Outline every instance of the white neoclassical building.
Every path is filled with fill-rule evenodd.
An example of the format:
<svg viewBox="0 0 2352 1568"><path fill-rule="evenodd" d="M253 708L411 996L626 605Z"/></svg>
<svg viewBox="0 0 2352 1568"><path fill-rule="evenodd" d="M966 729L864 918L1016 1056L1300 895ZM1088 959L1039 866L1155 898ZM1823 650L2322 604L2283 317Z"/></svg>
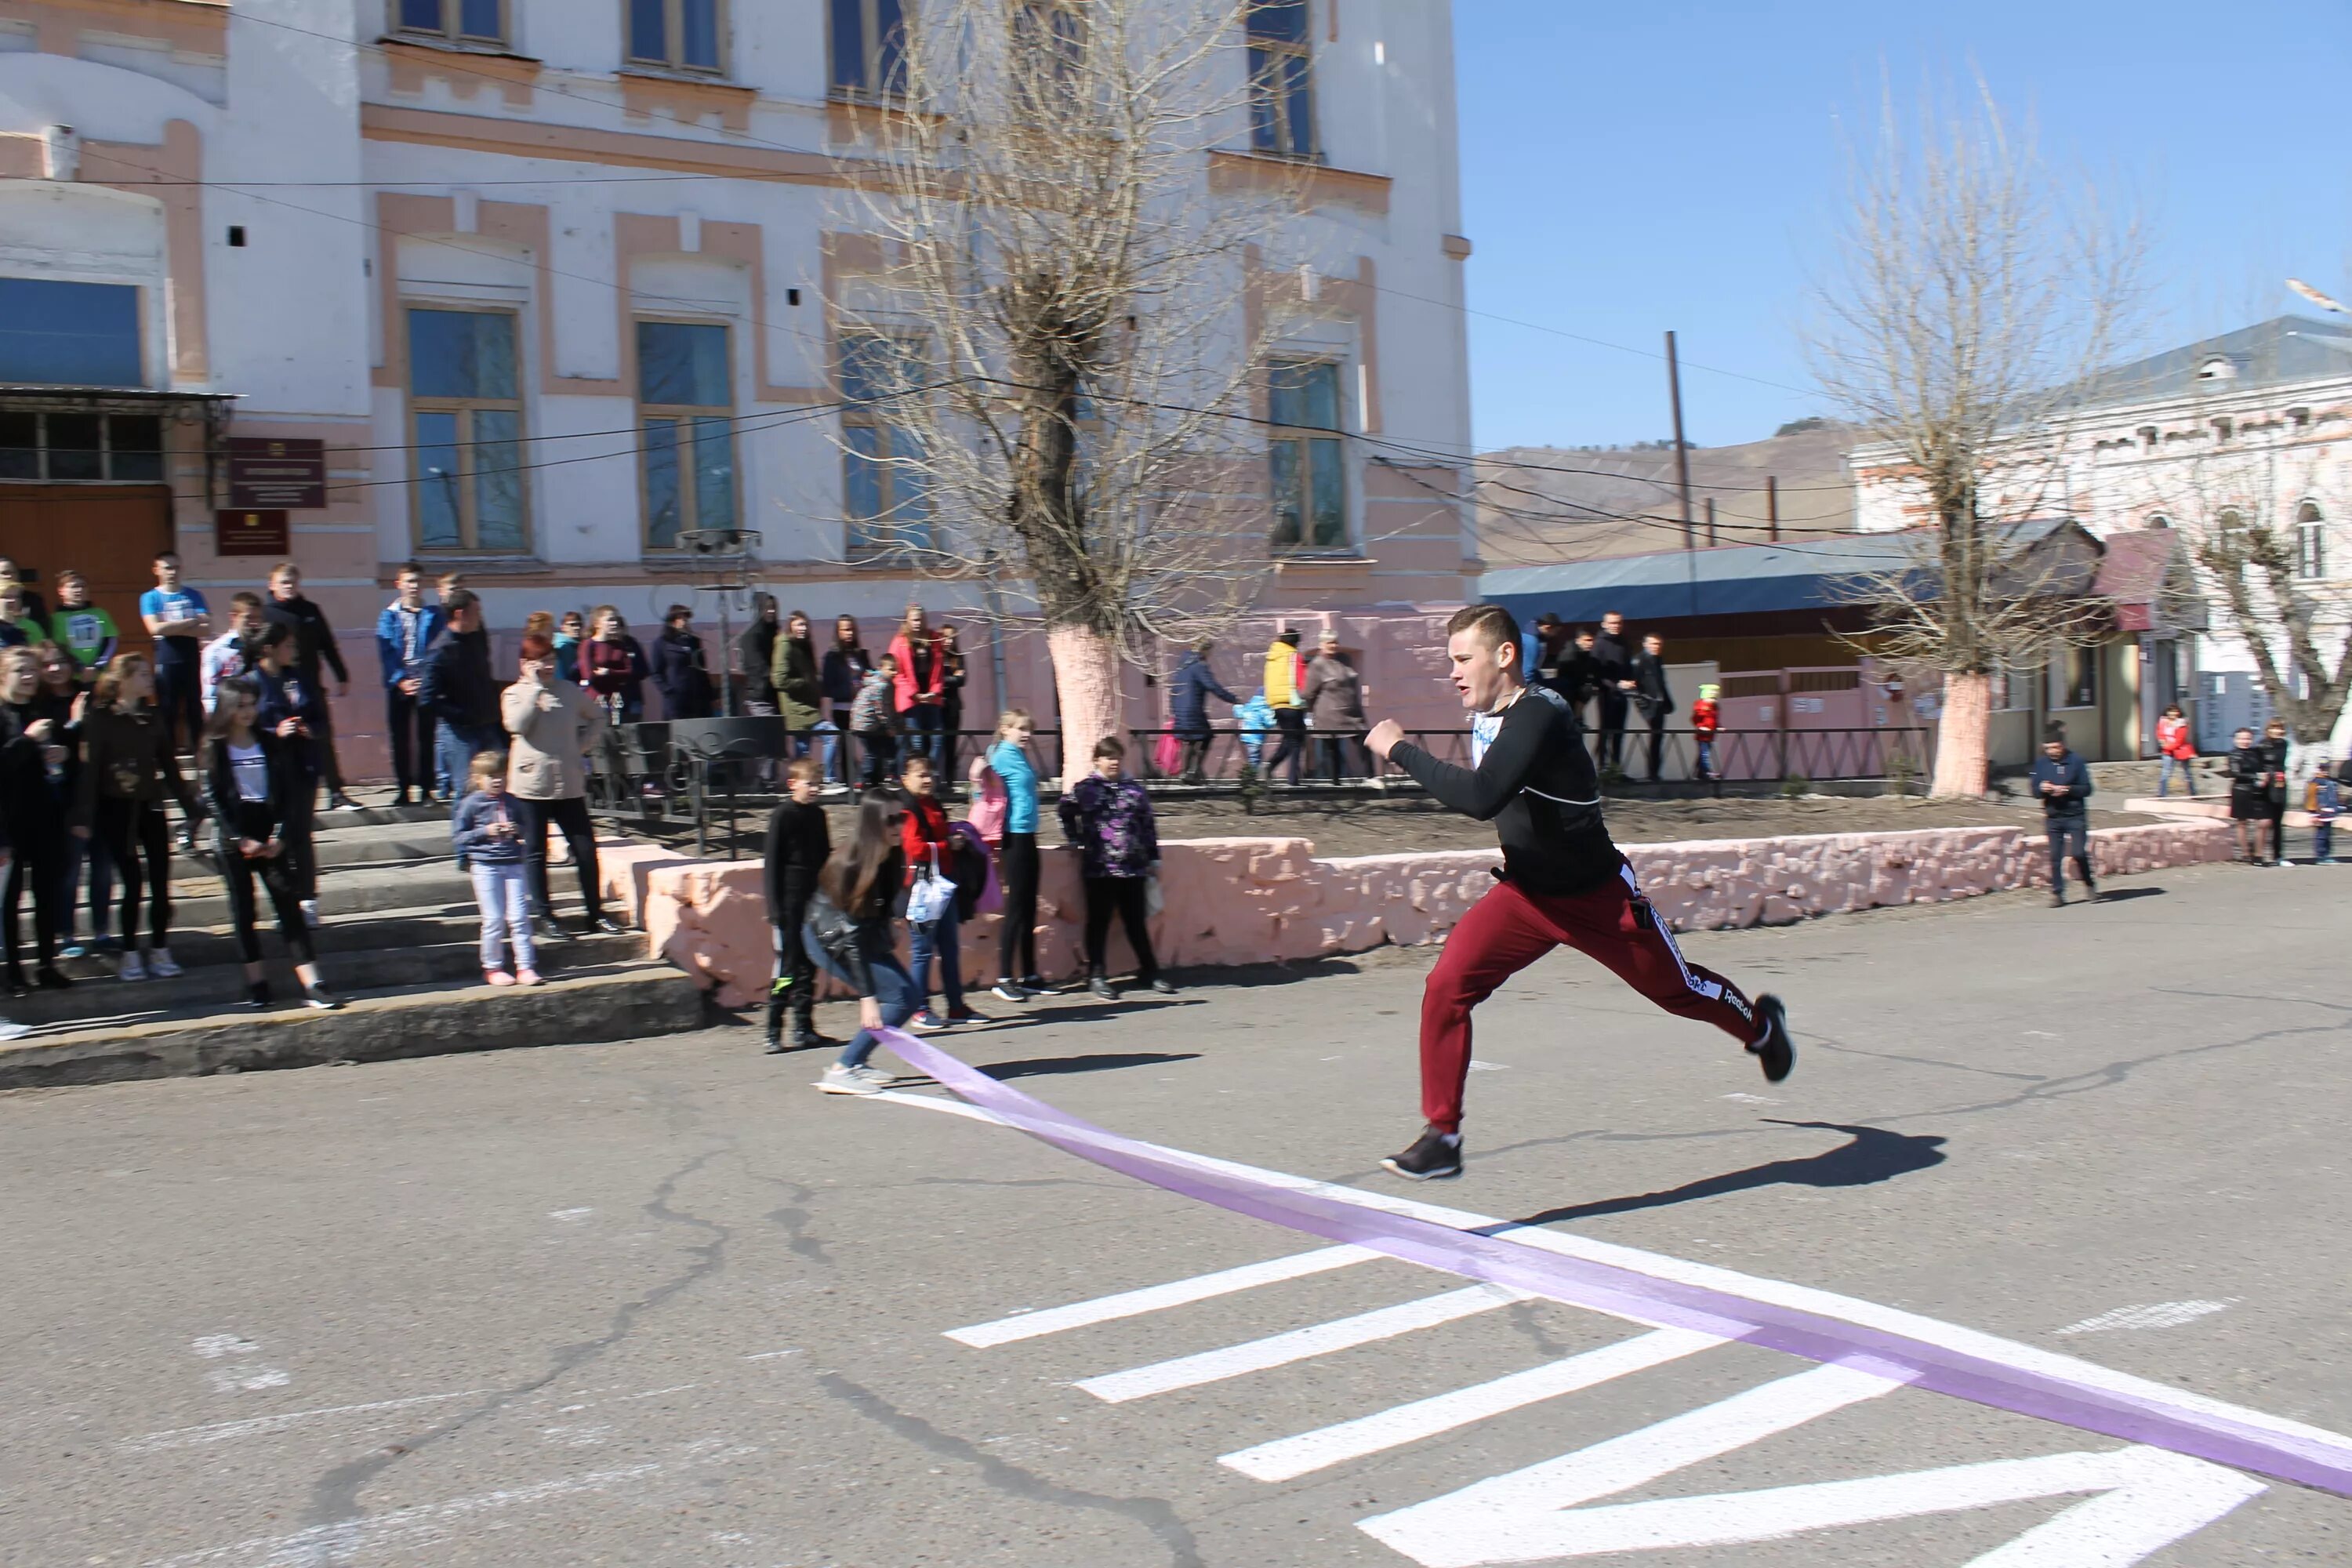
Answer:
<svg viewBox="0 0 2352 1568"><path fill-rule="evenodd" d="M153 551L175 547L216 604L282 553L297 561L359 661L397 563L463 572L508 633L530 611L614 602L639 626L695 590L677 537L694 529L756 529L762 584L814 616L894 620L913 594L954 611L963 600L860 547L877 488L859 459L870 421L845 403L830 304L866 239L845 226L844 203L900 24L921 25L918 1L777 0L0 0L0 551L41 574L79 566L124 625ZM1449 5L1441 0L1273 0L1234 23L1234 71L1256 59L1264 85L1200 173L1207 190L1290 189L1321 273L1302 287L1319 304L1290 354L1328 389L1299 430L1267 430L1267 582L1261 619L1336 625L1377 673L1472 585L1480 568L1464 505L1470 442ZM239 442L323 442L323 489L232 489ZM1003 693L979 658L967 709L985 715L1003 695L1051 710L1039 652L1013 646ZM362 746L374 711L365 701L340 725ZM1301 444L1336 443L1341 462L1298 462Z"/></svg>
<svg viewBox="0 0 2352 1568"><path fill-rule="evenodd" d="M2197 545L2221 531L2262 527L2282 540L2291 559L2290 592L2311 605L2315 639L2325 659L2340 660L2352 623L2352 323L2288 316L2168 351L2113 370L2037 450L2056 456L2020 466L2033 493L2001 497L2004 509L2074 517L2103 542L2109 552L2100 586L2118 600L2118 632L2104 648L2058 653L2042 670L2011 672L1998 694L2006 710L1997 739L2001 761L2027 754L2041 721L2056 717L2110 758L2152 755L2154 718L2169 700L2190 708L2201 746L2221 751L2235 725L2258 724L2270 714L2252 649L2237 631L2218 583L2196 561ZM1927 521L1922 493L1885 449L1862 447L1853 454L1858 527L1870 531L1915 526ZM2284 668L2289 661L2284 628L2269 622L2266 637ZM2352 736L2349 720L2336 726L2336 755Z"/></svg>

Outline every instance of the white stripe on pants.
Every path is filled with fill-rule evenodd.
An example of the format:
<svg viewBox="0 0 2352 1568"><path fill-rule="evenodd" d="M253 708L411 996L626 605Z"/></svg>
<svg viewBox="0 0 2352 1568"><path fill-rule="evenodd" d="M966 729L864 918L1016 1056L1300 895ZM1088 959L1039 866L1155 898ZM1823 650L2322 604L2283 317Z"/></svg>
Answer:
<svg viewBox="0 0 2352 1568"><path fill-rule="evenodd" d="M504 968L509 936L518 969L535 968L535 952L530 923L528 881L523 863L485 864L477 858L471 862L471 873L482 921L480 942L481 961L485 973Z"/></svg>

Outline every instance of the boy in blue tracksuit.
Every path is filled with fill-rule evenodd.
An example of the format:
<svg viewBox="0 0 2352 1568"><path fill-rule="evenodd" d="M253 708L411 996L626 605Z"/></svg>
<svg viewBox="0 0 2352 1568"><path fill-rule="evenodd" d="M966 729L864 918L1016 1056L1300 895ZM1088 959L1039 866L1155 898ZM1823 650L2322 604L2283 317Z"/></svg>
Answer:
<svg viewBox="0 0 2352 1568"><path fill-rule="evenodd" d="M2095 789L2084 762L2068 748L2063 726L2053 724L2046 730L2041 755L2033 763L2030 784L2043 805L2048 844L2053 907L2063 907L2066 903L2063 865L2069 855L2074 859L2090 900L2095 902L2099 896L2088 857L2086 801Z"/></svg>
<svg viewBox="0 0 2352 1568"><path fill-rule="evenodd" d="M387 726L397 787L395 805L407 805L415 795L429 799L436 790L435 720L419 700L425 660L445 622L440 607L425 603L420 568L412 563L402 566L396 576L396 598L380 613L375 631L386 704Z"/></svg>

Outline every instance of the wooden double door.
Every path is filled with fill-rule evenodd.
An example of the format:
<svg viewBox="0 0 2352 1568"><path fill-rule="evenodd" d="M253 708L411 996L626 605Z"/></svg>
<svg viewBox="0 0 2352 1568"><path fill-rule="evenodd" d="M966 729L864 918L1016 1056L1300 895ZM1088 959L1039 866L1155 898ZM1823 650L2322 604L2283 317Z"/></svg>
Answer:
<svg viewBox="0 0 2352 1568"><path fill-rule="evenodd" d="M164 485L59 485L0 483L0 553L31 574L33 585L54 609L56 574L68 568L79 571L89 583L92 602L109 612L118 626L122 651L147 650L152 645L138 611L139 595L153 585L152 564L156 553L173 547L171 490Z"/></svg>

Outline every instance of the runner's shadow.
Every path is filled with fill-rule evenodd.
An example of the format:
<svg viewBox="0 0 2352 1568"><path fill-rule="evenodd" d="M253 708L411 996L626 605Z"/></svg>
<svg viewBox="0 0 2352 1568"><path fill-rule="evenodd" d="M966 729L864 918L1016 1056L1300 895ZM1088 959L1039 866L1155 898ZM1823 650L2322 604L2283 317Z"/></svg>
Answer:
<svg viewBox="0 0 2352 1568"><path fill-rule="evenodd" d="M1051 1076L1170 1064L1199 1059L1200 1052L1132 1052L1024 1059L978 1066L980 1071L1000 1081L1033 1076ZM934 1083L928 1076L908 1074L898 1081L900 1088Z"/></svg>
<svg viewBox="0 0 2352 1568"><path fill-rule="evenodd" d="M1851 1142L1825 1152L1799 1159L1780 1160L1696 1181L1664 1191L1560 1207L1529 1216L1515 1223L1532 1226L1656 1208L1779 1184L1829 1188L1873 1184L1944 1163L1945 1136L1903 1134L1868 1126L1765 1119L1786 1126L1842 1131L1851 1135Z"/></svg>
<svg viewBox="0 0 2352 1568"><path fill-rule="evenodd" d="M2167 889L2156 887L2134 887L2128 888L2105 889L2101 892L2096 901L2103 904L2113 903L2164 895Z"/></svg>

